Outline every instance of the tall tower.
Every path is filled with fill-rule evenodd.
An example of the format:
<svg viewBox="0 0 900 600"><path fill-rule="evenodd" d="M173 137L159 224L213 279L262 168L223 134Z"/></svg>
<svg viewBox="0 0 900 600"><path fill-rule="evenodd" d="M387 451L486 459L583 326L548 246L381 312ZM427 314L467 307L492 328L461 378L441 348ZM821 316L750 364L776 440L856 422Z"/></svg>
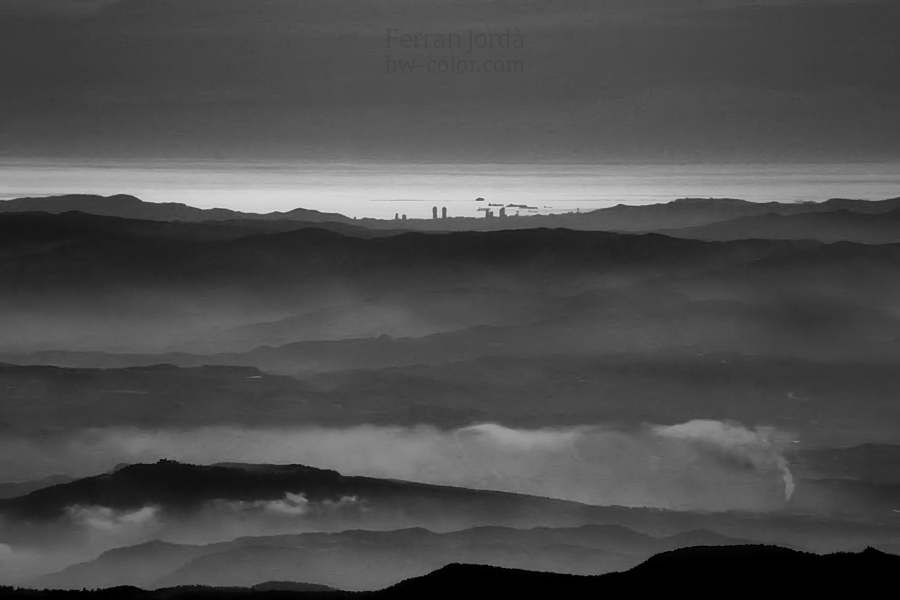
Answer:
<svg viewBox="0 0 900 600"><path fill-rule="evenodd" d="M438 209L435 205L432 209L432 213L433 219L437 219L438 217Z"/></svg>
<svg viewBox="0 0 900 600"><path fill-rule="evenodd" d="M501 207L499 212L499 216L502 217L506 217L506 211L505 207Z"/></svg>
<svg viewBox="0 0 900 600"><path fill-rule="evenodd" d="M447 208L446 206L442 208L442 219L446 219L448 214Z"/></svg>

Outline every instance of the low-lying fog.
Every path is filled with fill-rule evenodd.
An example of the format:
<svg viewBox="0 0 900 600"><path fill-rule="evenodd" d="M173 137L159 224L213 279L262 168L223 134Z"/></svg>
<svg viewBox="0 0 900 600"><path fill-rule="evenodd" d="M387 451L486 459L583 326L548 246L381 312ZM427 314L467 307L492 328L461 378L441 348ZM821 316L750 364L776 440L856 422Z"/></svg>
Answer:
<svg viewBox="0 0 900 600"><path fill-rule="evenodd" d="M427 425L412 428L363 426L337 430L318 428L274 429L207 428L188 430L97 429L36 439L6 436L1 439L0 471L7 481L54 474L93 475L121 463L152 462L162 457L194 464L225 462L300 464L337 470L342 473L529 494L593 504L612 504L686 510L770 510L782 507L795 487L783 453L793 442L793 434L762 426L749 428L739 424L714 421L694 421L670 426L650 425L632 431L596 425L559 429L519 430L486 423L445 432Z"/></svg>
<svg viewBox="0 0 900 600"><path fill-rule="evenodd" d="M308 465L358 475L528 494L598 505L620 505L707 513L727 510L773 517L801 513L829 517L837 502L848 502L815 481L795 478L790 460L799 442L794 433L763 425L752 426L715 420L697 420L671 425L648 424L632 429L601 425L525 430L484 423L448 431L422 425L413 428L364 426L348 428L256 429L217 427L187 430L94 429L32 437L7 432L0 437L0 480L15 481L55 474L88 476L107 471L121 463L152 462L165 458L195 464L228 462ZM379 529L420 526L451 530L492 523L475 521L439 502L429 517L404 514L405 506L369 508L364 497L350 496L331 501L311 501L302 494L286 493L282 499L259 501L209 501L191 514L168 513L152 503L133 510L117 510L101 505L71 505L56 521L32 524L0 519L0 583L14 583L96 557L102 551L156 539L193 544L221 542L241 537L352 528ZM546 521L537 512L517 527L531 527ZM859 508L869 510L864 498Z"/></svg>

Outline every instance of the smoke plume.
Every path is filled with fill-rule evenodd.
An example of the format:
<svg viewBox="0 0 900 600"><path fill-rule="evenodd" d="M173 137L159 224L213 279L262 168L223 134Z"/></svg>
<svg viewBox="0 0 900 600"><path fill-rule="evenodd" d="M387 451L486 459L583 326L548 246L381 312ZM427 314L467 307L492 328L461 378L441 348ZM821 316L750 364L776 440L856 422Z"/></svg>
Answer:
<svg viewBox="0 0 900 600"><path fill-rule="evenodd" d="M266 429L212 428L152 431L121 428L85 431L55 440L0 440L0 444L15 450L16 461L0 462L7 475L64 473L82 476L105 471L118 463L150 462L165 458L197 464L228 462L287 464L296 463L337 470L343 473L529 494L594 504L613 504L684 510L774 510L782 507L793 491L792 477L782 453L792 440L791 434L766 427L748 428L740 424L715 421L695 421L674 425L651 425L629 430L603 426L585 426L556 429L521 430L488 423L447 431L424 426L410 428L363 426L344 429ZM286 501L284 509L301 511L303 503Z"/></svg>

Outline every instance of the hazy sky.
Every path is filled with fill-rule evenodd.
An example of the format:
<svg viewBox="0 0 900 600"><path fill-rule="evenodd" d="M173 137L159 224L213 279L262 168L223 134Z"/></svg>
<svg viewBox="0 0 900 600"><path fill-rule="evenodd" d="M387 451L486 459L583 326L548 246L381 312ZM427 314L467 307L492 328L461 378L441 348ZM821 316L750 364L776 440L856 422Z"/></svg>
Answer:
<svg viewBox="0 0 900 600"><path fill-rule="evenodd" d="M900 3L895 0L597 0L0 0L0 156L271 159L564 161L891 160L900 157ZM466 73L440 73L450 56L465 61ZM402 35L418 33L419 48L403 47ZM414 72L399 72L398 60L418 62ZM468 50L471 28L475 44L495 46Z"/></svg>

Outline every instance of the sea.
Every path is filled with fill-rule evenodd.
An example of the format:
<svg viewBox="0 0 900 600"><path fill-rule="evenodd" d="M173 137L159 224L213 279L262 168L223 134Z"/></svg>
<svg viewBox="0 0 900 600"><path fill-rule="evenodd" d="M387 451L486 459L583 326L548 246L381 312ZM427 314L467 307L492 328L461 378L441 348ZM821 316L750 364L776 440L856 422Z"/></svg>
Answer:
<svg viewBox="0 0 900 600"><path fill-rule="evenodd" d="M877 200L900 196L900 163L778 164L438 164L200 161L196 160L130 161L10 160L0 160L0 199L78 193L107 195L130 194L150 202L176 202L203 208L220 207L259 213L290 210L298 207L338 213L357 218L431 218L433 207L447 208L449 216L479 216L487 205L518 205L507 209L508 214L545 214L588 211L616 205L666 202L686 197L713 198L737 198L753 201L803 202L842 198Z"/></svg>

